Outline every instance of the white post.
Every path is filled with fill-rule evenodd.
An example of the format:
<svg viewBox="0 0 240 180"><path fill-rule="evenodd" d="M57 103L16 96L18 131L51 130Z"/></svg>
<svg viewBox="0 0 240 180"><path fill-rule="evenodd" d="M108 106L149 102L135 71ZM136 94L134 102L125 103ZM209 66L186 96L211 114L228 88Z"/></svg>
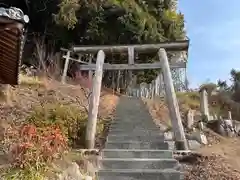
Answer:
<svg viewBox="0 0 240 180"><path fill-rule="evenodd" d="M146 86L144 88L144 97L147 98L147 94L148 90Z"/></svg>
<svg viewBox="0 0 240 180"><path fill-rule="evenodd" d="M204 125L202 121L199 121L198 125L200 130L202 131L204 129Z"/></svg>
<svg viewBox="0 0 240 180"><path fill-rule="evenodd" d="M187 127L188 129L192 129L192 128L194 124L194 111L191 109L189 109L187 115Z"/></svg>
<svg viewBox="0 0 240 180"><path fill-rule="evenodd" d="M133 65L134 63L134 48L133 47L129 47L128 50L128 63L129 65ZM133 77L132 70L129 70L129 76L130 84L129 84L132 88L133 79L132 75Z"/></svg>
<svg viewBox="0 0 240 180"><path fill-rule="evenodd" d="M160 78L159 83L159 93L160 91L159 96L162 96L160 97L164 96L164 86L163 77L162 73L160 74L159 75L159 80Z"/></svg>
<svg viewBox="0 0 240 180"><path fill-rule="evenodd" d="M117 83L117 92L120 93L120 84L121 72L122 71L118 70Z"/></svg>
<svg viewBox="0 0 240 180"><path fill-rule="evenodd" d="M206 89L202 89L200 92L200 106L202 115L205 115L207 119L208 120L209 120L209 116L208 101L208 95Z"/></svg>
<svg viewBox="0 0 240 180"><path fill-rule="evenodd" d="M89 81L92 83L93 72L90 70L89 69L88 75ZM89 64L92 64L93 55L91 53L89 56Z"/></svg>
<svg viewBox="0 0 240 180"><path fill-rule="evenodd" d="M154 93L157 93L155 92L156 88L155 85L155 81L152 81L151 85L152 84L151 94L151 98L154 99L155 95Z"/></svg>
<svg viewBox="0 0 240 180"><path fill-rule="evenodd" d="M165 90L168 107L170 113L171 123L173 128L175 140L175 146L177 150L188 150L188 147L186 139L179 109L178 103L175 92L171 73L168 60L166 51L164 49L160 48L158 53L163 75L163 79L165 84Z"/></svg>
<svg viewBox="0 0 240 180"><path fill-rule="evenodd" d="M141 97L141 92L139 87L136 92L137 96L137 97Z"/></svg>
<svg viewBox="0 0 240 180"><path fill-rule="evenodd" d="M160 94L160 74L158 74L157 78L155 80L155 96L159 96Z"/></svg>
<svg viewBox="0 0 240 180"><path fill-rule="evenodd" d="M105 56L104 52L101 50L100 50L97 55L96 68L94 77L93 82L92 89L92 93L90 99L89 109L88 118L87 128L86 135L86 140L87 148L89 149L93 149L95 144L95 138L97 122L98 109L100 97L102 80L103 71L103 67Z"/></svg>
<svg viewBox="0 0 240 180"><path fill-rule="evenodd" d="M64 83L65 83L67 74L68 67L69 63L70 55L70 51L67 51L67 55L66 55L64 68L62 77L61 82Z"/></svg>
<svg viewBox="0 0 240 180"><path fill-rule="evenodd" d="M228 111L228 119L231 120L232 120L232 116L231 111Z"/></svg>

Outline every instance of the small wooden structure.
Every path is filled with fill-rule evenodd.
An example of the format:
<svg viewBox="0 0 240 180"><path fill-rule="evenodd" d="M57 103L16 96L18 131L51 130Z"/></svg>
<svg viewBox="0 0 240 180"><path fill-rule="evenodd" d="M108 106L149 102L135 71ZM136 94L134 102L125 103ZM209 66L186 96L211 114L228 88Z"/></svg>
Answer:
<svg viewBox="0 0 240 180"><path fill-rule="evenodd" d="M62 57L66 58L62 79L63 84L67 75L68 64L70 60L76 61L84 64L80 65L80 70L88 70L90 71L95 70L95 74L93 82L92 93L90 103L89 113L89 117L87 129L86 139L89 149L93 149L94 146L98 109L101 83L103 70L130 70L129 73L130 79L132 79L132 74L131 70L152 69L161 69L161 71L165 85L165 91L174 133L176 148L180 150L187 150L188 148L181 119L177 100L173 84L172 76L169 68L179 68L186 67L186 62L173 63L169 63L167 55L165 50L174 51L188 51L189 41L185 40L186 41L171 42L167 42L156 44L129 45L109 46L94 46L90 47L84 46L75 46L70 50L67 51L67 55ZM156 63L150 63L138 64L134 63L134 52L136 51L141 52L145 51L158 53L158 55L160 62ZM104 63L104 53L121 53L123 52L128 53L128 64L110 64ZM88 62L84 62L78 59L71 58L70 55L72 52L79 53L94 53L98 52L96 64L93 64Z"/></svg>
<svg viewBox="0 0 240 180"><path fill-rule="evenodd" d="M13 19L17 17L10 18L12 17L14 13L8 13L7 9L1 8L0 17L0 84L4 84L17 85L18 83L18 77L21 60L24 43L24 33L25 31L24 26L26 22L22 21L19 19ZM23 14L20 9L14 8L10 8L12 12L16 12L17 16L19 12ZM5 16L1 16L1 14L5 14ZM19 16L16 18L20 18Z"/></svg>

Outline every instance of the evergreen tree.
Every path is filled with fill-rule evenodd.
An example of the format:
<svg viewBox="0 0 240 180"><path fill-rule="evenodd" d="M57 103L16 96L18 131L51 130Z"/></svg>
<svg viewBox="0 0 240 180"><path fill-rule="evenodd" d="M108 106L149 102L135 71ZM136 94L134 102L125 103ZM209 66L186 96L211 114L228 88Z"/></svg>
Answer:
<svg viewBox="0 0 240 180"><path fill-rule="evenodd" d="M94 0L55 0L51 1L33 0L3 0L4 3L21 8L30 16L29 34L37 33L44 36L47 44L53 43L57 49L64 47L68 48L69 44L87 45L122 44L129 44L156 43L166 41L170 41L181 40L185 38L184 23L184 18L183 14L177 12L177 0L153 0L149 1L139 0L108 0L104 1ZM147 70L137 75L140 81L144 81L149 82L155 78L158 71L152 70ZM152 62L156 60L155 54L139 54L137 60L140 62ZM125 55L113 55L106 60L112 63L120 62L121 63L125 63L126 57Z"/></svg>

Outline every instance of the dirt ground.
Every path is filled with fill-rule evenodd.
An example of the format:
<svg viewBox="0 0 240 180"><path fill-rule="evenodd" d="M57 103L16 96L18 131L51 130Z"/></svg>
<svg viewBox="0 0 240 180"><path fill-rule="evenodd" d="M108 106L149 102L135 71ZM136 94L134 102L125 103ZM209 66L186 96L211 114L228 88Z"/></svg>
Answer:
<svg viewBox="0 0 240 180"><path fill-rule="evenodd" d="M11 95L12 104L11 106L7 105L5 100L0 101L0 112L1 114L0 119L3 119L11 121L21 121L31 112L32 108L43 103L50 103L59 102L62 104L70 104L77 107L82 108L87 108L88 104L88 100L87 98L88 94L88 90L80 87L81 86L67 85L62 85L61 83L51 80L53 81L45 81L44 85L34 84L28 85L24 84L17 87L13 87L11 91L12 97ZM99 112L99 116L103 117L107 117L112 114L112 113L115 108L118 101L118 96L113 95L108 92L102 91L100 99Z"/></svg>
<svg viewBox="0 0 240 180"><path fill-rule="evenodd" d="M170 121L169 112L167 107L160 99L156 101L152 100L149 100L144 98L143 101L147 107L155 123L158 124L160 123L166 126L170 126L171 125Z"/></svg>
<svg viewBox="0 0 240 180"><path fill-rule="evenodd" d="M223 137L214 132L209 129L204 130L204 132L207 137L209 144L204 146L197 150L198 156L194 155L191 157L187 157L182 163L185 170L185 180L240 180L240 138L231 138L233 139ZM160 123L164 125L169 125L169 113L167 108L164 102L148 100L144 99L144 101L148 108L150 113L157 124ZM180 108L181 111L181 104L179 104Z"/></svg>
<svg viewBox="0 0 240 180"><path fill-rule="evenodd" d="M239 138L233 139L229 139L231 138L223 140L220 143L209 146L203 147L197 151L206 156L210 156L213 154L221 156L231 165L236 169L240 171L240 140Z"/></svg>
<svg viewBox="0 0 240 180"><path fill-rule="evenodd" d="M240 178L240 140L238 139L226 139L217 144L212 145L210 146L206 146L198 150L200 157L195 158L193 161L189 161L184 164L185 172L185 180L200 180L204 179L209 180L239 180Z"/></svg>

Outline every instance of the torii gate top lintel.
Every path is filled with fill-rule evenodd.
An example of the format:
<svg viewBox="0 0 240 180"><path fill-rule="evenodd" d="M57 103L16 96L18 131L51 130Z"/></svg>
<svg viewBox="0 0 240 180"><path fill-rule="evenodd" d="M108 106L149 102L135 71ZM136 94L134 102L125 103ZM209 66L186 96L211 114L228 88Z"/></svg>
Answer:
<svg viewBox="0 0 240 180"><path fill-rule="evenodd" d="M115 45L110 45L90 46L74 46L72 47L72 51L78 53L95 53L99 51L99 50L103 50L105 53L110 52L115 53L119 53L128 52L128 49L131 48L139 52L144 52L148 51L149 52L153 51L157 51L161 48L163 48L168 51L187 51L189 47L189 40L182 40L180 41L175 41L163 42L155 44L143 44Z"/></svg>
<svg viewBox="0 0 240 180"><path fill-rule="evenodd" d="M160 63L146 63L136 64L134 61L134 53L137 52L145 52L149 53L153 52L157 53L160 49L164 49L167 51L188 51L189 45L189 40L180 40L182 41L163 42L155 44L146 44L124 45L112 45L90 46L74 46L69 50L61 49L64 51L68 52L67 56L64 56L64 58L68 59L66 62L66 68L67 68L69 59L73 60L84 64L81 65L81 70L95 70L96 66L95 64L87 63L80 60L74 59L70 57L70 53L84 54L85 53L96 53L101 50L105 53L128 53L128 64L109 64L105 63L103 67L104 69L111 70L131 70L152 69L156 69L161 68L161 67ZM170 67L173 68L186 68L186 62L179 61L181 62L170 62Z"/></svg>

